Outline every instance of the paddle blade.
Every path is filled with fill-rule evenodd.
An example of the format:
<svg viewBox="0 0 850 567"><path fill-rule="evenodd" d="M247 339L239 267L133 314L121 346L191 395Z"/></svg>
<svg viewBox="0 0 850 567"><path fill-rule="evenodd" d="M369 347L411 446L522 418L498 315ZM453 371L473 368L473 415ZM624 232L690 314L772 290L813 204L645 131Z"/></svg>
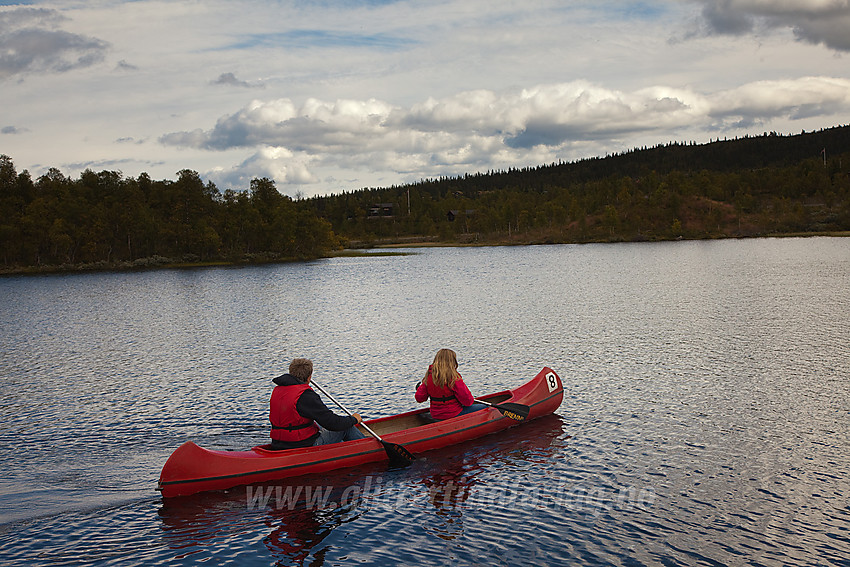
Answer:
<svg viewBox="0 0 850 567"><path fill-rule="evenodd" d="M387 442L385 441L381 441L384 448L389 458L391 467L402 467L407 466L413 462L416 458L411 452L401 445Z"/></svg>
<svg viewBox="0 0 850 567"><path fill-rule="evenodd" d="M505 403L503 404L494 404L493 406L501 412L504 416L517 421L523 421L528 417L530 410L529 406L513 403Z"/></svg>

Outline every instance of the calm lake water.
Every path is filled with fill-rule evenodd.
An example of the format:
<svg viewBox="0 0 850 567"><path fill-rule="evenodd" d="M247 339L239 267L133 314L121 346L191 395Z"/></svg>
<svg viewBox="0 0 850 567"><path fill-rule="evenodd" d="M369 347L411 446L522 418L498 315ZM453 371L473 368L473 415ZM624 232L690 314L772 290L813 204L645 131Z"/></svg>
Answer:
<svg viewBox="0 0 850 567"><path fill-rule="evenodd" d="M297 264L253 267L0 278L0 565L193 565L202 561L238 565L850 565L850 239L813 238L497 248L434 248L399 257L340 258ZM405 470L378 465L164 502L154 489L161 468L171 451L188 439L210 448L242 449L267 441L270 379L286 370L291 357L312 357L316 378L349 408L372 418L415 408L414 387L441 346L458 351L462 376L475 394L517 386L550 365L565 382L564 402L556 414L471 443L427 453Z"/></svg>

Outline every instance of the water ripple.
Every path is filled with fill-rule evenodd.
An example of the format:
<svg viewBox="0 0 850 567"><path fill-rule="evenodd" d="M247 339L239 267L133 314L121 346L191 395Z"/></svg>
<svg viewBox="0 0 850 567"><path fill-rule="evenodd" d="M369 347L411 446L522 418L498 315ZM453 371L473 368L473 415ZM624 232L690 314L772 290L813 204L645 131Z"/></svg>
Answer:
<svg viewBox="0 0 850 567"><path fill-rule="evenodd" d="M850 494L847 310L850 300L850 241L844 238L425 250L404 257L340 258L302 264L244 268L0 278L0 465L0 563L13 565L192 565L205 562L229 565L695 565L847 564ZM160 468L172 450L188 438L210 448L239 449L267 441L270 383L295 355L314 358L317 377L347 406L372 418L416 407L412 394L436 349L455 348L465 380L476 394L520 384L546 364L558 371L565 385L565 400L556 414L483 439L423 455L408 469L390 471L379 465L162 502L153 491ZM300 486L299 498L285 498Z"/></svg>

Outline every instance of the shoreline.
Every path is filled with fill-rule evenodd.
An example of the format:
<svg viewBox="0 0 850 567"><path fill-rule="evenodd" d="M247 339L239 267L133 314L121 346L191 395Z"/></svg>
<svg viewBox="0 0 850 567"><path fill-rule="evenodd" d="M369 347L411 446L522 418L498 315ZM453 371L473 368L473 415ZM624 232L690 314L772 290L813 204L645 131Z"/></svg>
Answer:
<svg viewBox="0 0 850 567"><path fill-rule="evenodd" d="M175 261L161 257L139 259L133 262L106 263L50 266L32 266L12 268L0 268L0 277L22 275L39 275L146 271L165 269L191 269L217 267L241 267L309 261L340 257L399 256L410 254L403 252L369 252L369 250L390 250L400 248L459 247L525 246L571 244L604 244L670 242L720 240L741 240L767 238L812 238L819 237L842 238L850 237L850 231L820 231L816 232L798 232L743 236L725 236L698 238L684 238L630 239L599 239L583 241L561 241L545 238L530 239L450 241L440 241L433 237L406 237L368 241L350 241L345 248L317 258L287 258L244 261L213 260L209 261Z"/></svg>
<svg viewBox="0 0 850 567"><path fill-rule="evenodd" d="M425 237L416 240L410 239L400 243L397 239L381 239L373 241L353 241L345 250L359 250L405 248L452 247L526 246L539 245L582 244L650 243L663 242L726 240L741 240L767 238L791 238L824 237L845 238L850 236L850 231L819 231L810 232L771 233L767 234L740 236L718 236L698 238L679 237L675 238L617 239L592 239L583 241L567 240L558 240L545 238L525 239L516 239L476 240L467 242L455 241L438 241ZM353 242L361 246L352 246Z"/></svg>

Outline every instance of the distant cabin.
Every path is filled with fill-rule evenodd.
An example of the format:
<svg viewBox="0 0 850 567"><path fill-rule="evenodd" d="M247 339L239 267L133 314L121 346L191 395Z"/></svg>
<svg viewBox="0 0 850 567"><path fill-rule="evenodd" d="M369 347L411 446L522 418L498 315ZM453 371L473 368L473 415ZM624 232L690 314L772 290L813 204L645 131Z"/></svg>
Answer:
<svg viewBox="0 0 850 567"><path fill-rule="evenodd" d="M390 218L394 217L394 211L395 205L392 203L380 203L371 205L366 216L369 218Z"/></svg>
<svg viewBox="0 0 850 567"><path fill-rule="evenodd" d="M471 216L475 213L475 209L469 209L464 211L456 210L449 210L447 213L447 220L450 222L454 222L457 217L463 214L467 217Z"/></svg>

